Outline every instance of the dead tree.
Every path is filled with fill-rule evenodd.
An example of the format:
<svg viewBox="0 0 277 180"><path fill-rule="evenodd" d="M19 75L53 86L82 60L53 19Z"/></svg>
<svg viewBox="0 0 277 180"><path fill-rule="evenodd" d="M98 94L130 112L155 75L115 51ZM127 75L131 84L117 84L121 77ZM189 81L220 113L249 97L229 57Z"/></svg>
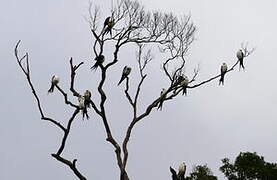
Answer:
<svg viewBox="0 0 277 180"><path fill-rule="evenodd" d="M185 15L180 18L171 13L165 13L157 11L146 11L144 7L137 1L123 0L112 8L111 14L107 15L111 18L100 17L100 9L96 6L90 5L89 17L88 20L94 41L92 47L95 58L97 64L94 64L93 69L101 69L91 73L100 73L101 75L97 88L99 96L101 97L99 102L95 102L89 98L89 104L91 108L102 120L106 134L106 140L113 146L118 167L120 171L120 180L130 180L126 169L129 155L128 150L128 145L133 129L137 123L148 117L155 108L170 100L173 100L182 94L184 90L191 90L204 85L219 78L220 74L210 77L203 81L196 81L200 69L195 69L194 73L184 82L184 69L186 65L186 55L192 42L194 41L196 28L192 22L190 16ZM139 74L139 78L134 95L129 92L130 83L128 75L126 77L124 93L133 111L130 124L126 130L122 145L114 137L109 124L112 117L108 117L106 113L106 103L107 97L105 89L103 87L106 82L106 78L109 74L109 69L119 62L118 55L122 47L127 46L132 44L137 46L137 59ZM72 124L75 119L77 114L84 111L83 107L70 101L68 96L73 96L79 98L84 95L75 90L75 78L77 71L83 64L83 62L74 65L72 57L70 60L70 93L63 89L57 84L53 84L57 90L64 98L64 103L68 105L72 110L72 114L66 124L62 124L57 120L45 115L40 98L32 82L29 63L29 57L28 53L22 56L19 55L18 50L20 43L19 40L15 48L15 54L18 64L26 77L29 85L36 100L38 109L42 120L48 121L53 124L63 133L60 146L56 152L52 153L52 157L69 167L80 180L87 180L85 176L77 167L77 159L69 160L62 155L65 148ZM156 94L151 103L141 109L138 110L138 101L141 97L140 94L143 83L146 81L147 77L145 70L153 58L149 47L158 47L160 51L166 58L161 61L164 74L168 80L168 86L164 90L162 94ZM114 47L111 59L107 59L103 51L104 45L111 43ZM239 60L234 60L234 64L227 70L226 75L235 69L238 64ZM244 45L244 56L246 57L252 53L253 49L249 51Z"/></svg>

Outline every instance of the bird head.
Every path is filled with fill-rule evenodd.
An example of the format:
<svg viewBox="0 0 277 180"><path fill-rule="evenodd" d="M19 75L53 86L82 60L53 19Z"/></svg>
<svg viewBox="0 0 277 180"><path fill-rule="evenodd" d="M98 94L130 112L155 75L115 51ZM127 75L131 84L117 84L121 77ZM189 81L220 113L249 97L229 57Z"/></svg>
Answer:
<svg viewBox="0 0 277 180"><path fill-rule="evenodd" d="M186 166L184 162L183 162L179 165L179 169L177 170L179 170L178 174L183 175L184 175L186 170Z"/></svg>
<svg viewBox="0 0 277 180"><path fill-rule="evenodd" d="M162 96L167 93L165 92L168 91L164 88L162 88L161 95Z"/></svg>
<svg viewBox="0 0 277 180"><path fill-rule="evenodd" d="M189 81L188 77L185 75L184 74L184 79L182 80L181 85L186 86L188 85Z"/></svg>
<svg viewBox="0 0 277 180"><path fill-rule="evenodd" d="M53 75L55 76L52 76L52 80L51 80L53 84L57 85L58 84L60 79L59 78L57 75Z"/></svg>
<svg viewBox="0 0 277 180"><path fill-rule="evenodd" d="M88 100L91 98L91 92L88 90L86 90L84 94L84 98Z"/></svg>
<svg viewBox="0 0 277 180"><path fill-rule="evenodd" d="M127 70L128 75L131 71L131 67L127 67L126 72Z"/></svg>
<svg viewBox="0 0 277 180"><path fill-rule="evenodd" d="M239 49L239 52L243 55L244 55L244 51L241 49Z"/></svg>
<svg viewBox="0 0 277 180"><path fill-rule="evenodd" d="M125 66L123 70L123 72L125 75L129 75L131 71L131 67Z"/></svg>

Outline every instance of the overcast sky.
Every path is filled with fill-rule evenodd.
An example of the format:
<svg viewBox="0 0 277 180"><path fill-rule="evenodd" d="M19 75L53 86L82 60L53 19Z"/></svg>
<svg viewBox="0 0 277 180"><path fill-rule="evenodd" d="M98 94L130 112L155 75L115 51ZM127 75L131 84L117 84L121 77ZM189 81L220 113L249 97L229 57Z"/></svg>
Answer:
<svg viewBox="0 0 277 180"><path fill-rule="evenodd" d="M190 13L197 28L196 39L188 54L189 63L186 68L189 73L199 62L201 69L199 82L217 73L223 61L230 65L236 61L235 54L241 43L248 41L250 46L256 47L256 51L245 60L246 70L239 73L238 69L227 75L224 87L218 85L218 80L189 92L187 97L179 97L175 100L165 104L162 112L155 111L135 127L129 146L129 160L127 169L131 179L153 179L170 180L169 166L177 167L180 162L185 161L190 172L193 165L207 164L220 179L224 179L222 174L218 170L221 164L220 160L225 157L233 159L242 151L256 152L264 156L266 161L277 162L277 151L276 136L277 118L276 103L277 99L276 70L276 33L277 1L239 0L228 1L216 0L207 1L203 0L173 0L167 1L153 0L149 1L143 0L142 3L150 10L172 11L177 15ZM21 52L29 51L30 57L32 78L47 115L65 123L73 111L64 105L62 97L57 93L47 95L51 76L56 73L61 79L61 85L65 90L69 85L69 58L73 57L76 62L85 62L76 78L76 89L82 92L87 89L95 90L98 74L89 70L93 56L91 50L92 39L88 25L83 16L87 15L88 0L50 0L46 1L28 0L8 0L0 2L0 64L2 68L0 72L1 88L0 97L1 101L0 150L0 180L34 180L63 179L72 180L76 179L72 172L66 167L52 158L50 154L57 151L62 137L62 133L51 124L41 121L34 99L23 75L16 63L13 52L17 40L22 39ZM102 122L90 111L91 119L83 122L80 115L75 121L64 152L65 157L71 159L77 158L80 170L90 179L118 179L119 175L112 146L106 142ZM127 48L120 55L120 62L109 72L114 75L109 77L105 87L108 93L108 116L115 137L121 142L131 115L123 90L123 86L117 87L116 84L120 77L122 67L127 64L135 68L137 64ZM159 59L155 59L147 69L148 77L142 93L141 109L159 94L161 88L167 86L167 81L161 75ZM103 8L110 7L110 1L97 2ZM130 78L135 86L137 73L132 73ZM99 96L93 93L93 100L99 100ZM107 16L107 9L102 12L103 17Z"/></svg>

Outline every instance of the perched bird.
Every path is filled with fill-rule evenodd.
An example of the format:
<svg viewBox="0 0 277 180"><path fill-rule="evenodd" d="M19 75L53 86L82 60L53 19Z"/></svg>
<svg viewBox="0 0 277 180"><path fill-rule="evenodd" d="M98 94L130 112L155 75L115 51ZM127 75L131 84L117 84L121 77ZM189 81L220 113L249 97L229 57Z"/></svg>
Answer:
<svg viewBox="0 0 277 180"><path fill-rule="evenodd" d="M185 75L183 74L182 74L178 76L174 84L174 86L176 86L180 84L184 79Z"/></svg>
<svg viewBox="0 0 277 180"><path fill-rule="evenodd" d="M118 84L119 86L123 80L127 78L131 71L131 67L125 66L123 69L122 75L120 80Z"/></svg>
<svg viewBox="0 0 277 180"><path fill-rule="evenodd" d="M186 166L184 162L183 162L179 165L178 174L179 175L177 175L180 180L184 179L185 174L186 170Z"/></svg>
<svg viewBox="0 0 277 180"><path fill-rule="evenodd" d="M174 95L179 87L177 86L181 84L181 83L184 79L185 76L186 75L182 74L178 76L173 84L174 89L173 94L174 92Z"/></svg>
<svg viewBox="0 0 277 180"><path fill-rule="evenodd" d="M96 70L105 60L105 56L101 54L101 55L98 56L93 60L97 61L95 63L91 68L91 70Z"/></svg>
<svg viewBox="0 0 277 180"><path fill-rule="evenodd" d="M242 66L243 69L245 69L243 62L244 57L244 53L243 53L242 49L239 49L236 55L237 55L237 57L239 61L239 70Z"/></svg>
<svg viewBox="0 0 277 180"><path fill-rule="evenodd" d="M163 88L160 94L161 99L160 100L158 107L158 111L159 109L162 110L163 103L166 98L166 94L167 90L164 88Z"/></svg>
<svg viewBox="0 0 277 180"><path fill-rule="evenodd" d="M226 62L225 64L224 62L221 66L221 76L219 82L219 86L220 84L224 85L224 77L228 69Z"/></svg>
<svg viewBox="0 0 277 180"><path fill-rule="evenodd" d="M184 76L184 78L181 82L181 85L183 89L183 91L182 95L185 95L183 94L187 95L187 87L189 83L189 80L187 76Z"/></svg>
<svg viewBox="0 0 277 180"><path fill-rule="evenodd" d="M85 101L84 102L85 107L86 107L90 108L91 98L91 92L88 90L86 90L84 94Z"/></svg>
<svg viewBox="0 0 277 180"><path fill-rule="evenodd" d="M111 16L110 16L106 18L104 22L104 29L107 25L108 27L109 21L110 23Z"/></svg>
<svg viewBox="0 0 277 180"><path fill-rule="evenodd" d="M48 93L52 93L54 91L54 87L58 84L60 79L59 78L59 77L55 75L53 76L52 77L51 82L51 86L49 90L48 89Z"/></svg>
<svg viewBox="0 0 277 180"><path fill-rule="evenodd" d="M79 107L82 111L82 116L84 121L84 116L85 118L85 115L88 120L89 118L86 105L85 104L85 97L83 96L79 96L78 99L79 103Z"/></svg>
<svg viewBox="0 0 277 180"><path fill-rule="evenodd" d="M114 18L110 16L108 17L107 17L104 23L104 34L107 34L109 32L112 37L112 29L115 24Z"/></svg>

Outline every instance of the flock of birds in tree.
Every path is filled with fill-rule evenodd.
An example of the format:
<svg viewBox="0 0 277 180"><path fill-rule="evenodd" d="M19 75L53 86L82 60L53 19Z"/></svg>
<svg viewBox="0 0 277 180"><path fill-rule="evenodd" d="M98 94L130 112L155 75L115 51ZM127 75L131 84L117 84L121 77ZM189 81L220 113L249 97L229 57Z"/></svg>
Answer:
<svg viewBox="0 0 277 180"><path fill-rule="evenodd" d="M79 103L79 107L82 111L83 120L85 116L87 118L89 118L87 110L87 108L90 108L91 100L91 92L87 89L84 94L85 95L80 95L78 98ZM174 87L178 87L180 85L182 88L182 94L188 95L187 94L187 87L189 83L189 80L187 76L183 74L181 74L176 80L173 84ZM112 31L113 27L115 24L114 18L109 16L105 19L104 24L103 31L104 35L108 33L112 36ZM226 63L224 62L221 66L220 70L221 74L220 73L219 85L224 85L224 77L227 71L228 71L228 67ZM105 56L101 54L94 59L96 61L95 63L91 68L92 70L96 70L99 66L103 66L102 65L105 60ZM122 74L120 80L117 85L119 85L128 77L131 72L131 67L127 66L126 65L123 69ZM241 68L245 69L243 60L245 56L245 55L242 49L239 49L236 55L238 59L239 63L239 69ZM48 89L48 93L53 93L54 89L55 86L59 84L60 78L56 75L54 75L51 80L51 86L49 90ZM160 96L160 100L158 105L158 109L162 110L163 103L166 98L167 91L164 87L161 91ZM174 90L174 94L176 92L177 88Z"/></svg>

